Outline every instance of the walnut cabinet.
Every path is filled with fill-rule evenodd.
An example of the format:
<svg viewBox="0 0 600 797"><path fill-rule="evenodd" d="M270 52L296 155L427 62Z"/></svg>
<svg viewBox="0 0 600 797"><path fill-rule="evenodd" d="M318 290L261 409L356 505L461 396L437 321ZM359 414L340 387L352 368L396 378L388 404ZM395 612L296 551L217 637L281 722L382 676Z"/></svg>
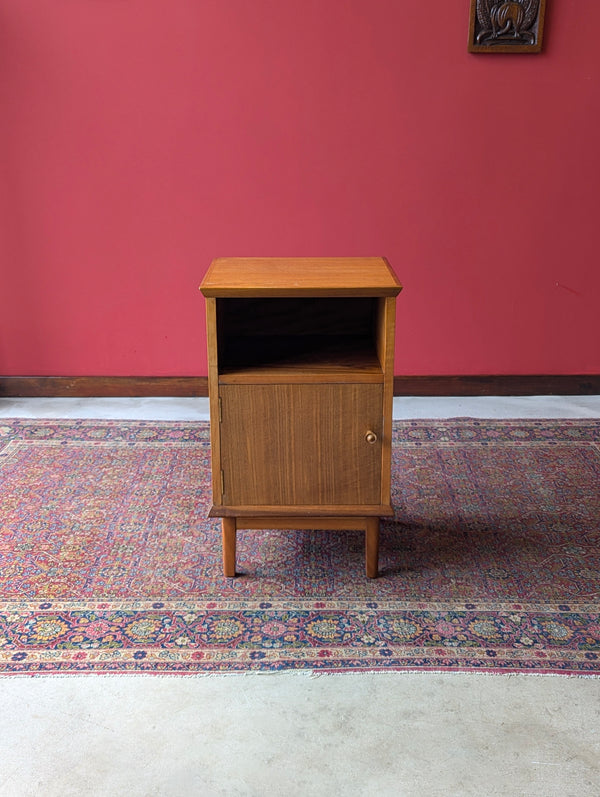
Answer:
<svg viewBox="0 0 600 797"><path fill-rule="evenodd" d="M273 528L364 529L366 544L366 572L369 577L377 576L379 517L392 514L390 474L393 385L395 302L401 287L385 258L223 258L213 261L200 287L206 301L211 432L213 505L209 515L222 518L224 574L234 577L236 532L240 528Z"/></svg>

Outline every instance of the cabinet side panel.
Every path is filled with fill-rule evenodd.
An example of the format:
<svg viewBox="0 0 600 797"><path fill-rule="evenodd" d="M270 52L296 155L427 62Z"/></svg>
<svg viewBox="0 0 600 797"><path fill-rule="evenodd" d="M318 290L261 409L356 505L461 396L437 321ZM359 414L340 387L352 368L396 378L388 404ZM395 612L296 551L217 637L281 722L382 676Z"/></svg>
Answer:
<svg viewBox="0 0 600 797"><path fill-rule="evenodd" d="M206 298L207 347L208 365L208 379L210 422L212 486L213 500L215 504L222 504L221 477L220 430L220 419L218 373L218 346L217 323L217 300L213 298Z"/></svg>
<svg viewBox="0 0 600 797"><path fill-rule="evenodd" d="M382 454L381 504L389 504L391 500L391 461L392 439L393 386L396 297L381 297L379 302L376 326L376 337L378 357L383 371L384 380L383 393L383 425Z"/></svg>

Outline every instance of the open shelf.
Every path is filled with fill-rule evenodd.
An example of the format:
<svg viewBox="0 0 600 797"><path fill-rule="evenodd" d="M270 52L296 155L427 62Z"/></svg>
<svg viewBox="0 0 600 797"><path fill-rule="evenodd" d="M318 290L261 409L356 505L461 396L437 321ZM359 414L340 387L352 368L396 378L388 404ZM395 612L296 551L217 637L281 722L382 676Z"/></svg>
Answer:
<svg viewBox="0 0 600 797"><path fill-rule="evenodd" d="M220 370L219 381L223 383L290 381L334 381L383 382L383 373L372 344L357 336L282 336L275 338L252 336L239 341L229 346L225 358L225 363Z"/></svg>
<svg viewBox="0 0 600 797"><path fill-rule="evenodd" d="M219 331L219 354L218 361L219 383L263 383L277 381L336 381L383 382L383 371L378 357L375 335L375 299L362 297L349 299L329 298L261 298L219 300L217 306L217 320Z"/></svg>

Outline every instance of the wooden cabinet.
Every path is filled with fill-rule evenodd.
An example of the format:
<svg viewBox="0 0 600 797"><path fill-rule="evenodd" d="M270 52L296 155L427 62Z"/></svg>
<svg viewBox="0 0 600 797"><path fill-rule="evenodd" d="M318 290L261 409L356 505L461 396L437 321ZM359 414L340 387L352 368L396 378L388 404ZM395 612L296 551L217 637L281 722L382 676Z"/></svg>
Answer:
<svg viewBox="0 0 600 797"><path fill-rule="evenodd" d="M337 258L257 259L232 258L214 260L200 288L206 298L211 426L213 504L210 515L222 518L224 573L235 576L235 537L237 528L301 528L364 529L366 534L366 571L371 578L377 574L379 517L392 514L390 499L390 476L395 300L401 286L383 258Z"/></svg>

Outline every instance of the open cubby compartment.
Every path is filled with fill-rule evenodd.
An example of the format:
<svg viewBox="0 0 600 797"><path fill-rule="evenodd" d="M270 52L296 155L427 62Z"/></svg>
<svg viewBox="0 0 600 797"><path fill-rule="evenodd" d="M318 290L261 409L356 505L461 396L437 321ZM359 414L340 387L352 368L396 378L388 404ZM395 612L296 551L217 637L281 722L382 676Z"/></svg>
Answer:
<svg viewBox="0 0 600 797"><path fill-rule="evenodd" d="M217 300L218 366L220 380L224 382L245 379L269 380L279 377L325 379L353 376L356 380L381 381L382 369L378 354L377 334L380 300L372 297L290 297L274 298L222 298Z"/></svg>

